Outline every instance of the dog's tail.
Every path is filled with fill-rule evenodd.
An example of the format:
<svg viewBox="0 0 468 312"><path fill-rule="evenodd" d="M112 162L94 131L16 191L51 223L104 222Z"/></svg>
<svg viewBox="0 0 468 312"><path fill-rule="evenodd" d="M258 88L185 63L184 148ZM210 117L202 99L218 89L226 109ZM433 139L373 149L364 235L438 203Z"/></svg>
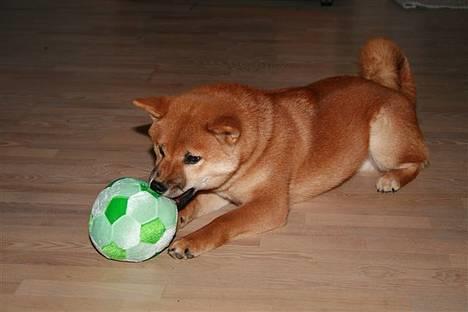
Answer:
<svg viewBox="0 0 468 312"><path fill-rule="evenodd" d="M371 80L389 88L399 91L404 95L415 105L416 101L416 89L408 60L399 47L393 41L383 38L375 38L368 41L361 50L360 57L360 75L364 78Z"/></svg>

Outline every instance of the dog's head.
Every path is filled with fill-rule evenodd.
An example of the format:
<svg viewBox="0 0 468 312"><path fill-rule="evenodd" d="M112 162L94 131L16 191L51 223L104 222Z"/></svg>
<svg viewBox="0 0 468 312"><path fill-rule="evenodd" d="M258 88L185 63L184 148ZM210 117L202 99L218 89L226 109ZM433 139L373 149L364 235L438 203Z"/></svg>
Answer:
<svg viewBox="0 0 468 312"><path fill-rule="evenodd" d="M151 187L166 196L174 198L181 197L186 201L190 199L196 191L216 189L225 183L237 169L240 161L238 144L241 136L242 128L241 121L229 108L232 103L225 103L225 100L202 94L189 94L177 97L154 97L135 99L134 104L148 112L153 120L149 133L153 143L155 156L155 166L150 178Z"/></svg>

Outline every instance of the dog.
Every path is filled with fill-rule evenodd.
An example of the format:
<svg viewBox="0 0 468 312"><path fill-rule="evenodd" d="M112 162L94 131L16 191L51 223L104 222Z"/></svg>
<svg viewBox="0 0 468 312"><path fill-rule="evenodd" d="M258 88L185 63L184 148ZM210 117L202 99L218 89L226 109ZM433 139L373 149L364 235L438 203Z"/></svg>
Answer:
<svg viewBox="0 0 468 312"><path fill-rule="evenodd" d="M321 80L306 86L267 91L237 84L220 84L201 86L179 96L146 97L134 100L134 104L148 112L153 121L149 131L156 156L154 170L150 180L153 189L169 197L176 198L180 206L187 205L179 214L178 227L183 227L195 218L222 208L227 201L236 207L194 232L171 243L168 253L175 259L190 259L241 236L264 232L280 227L286 223L290 205L320 194L340 185L369 163L382 174L375 185L379 192L394 192L413 180L428 161L428 152L416 117L416 90L408 59L393 41L383 38L375 38L368 41L360 51L360 76L340 76Z"/></svg>

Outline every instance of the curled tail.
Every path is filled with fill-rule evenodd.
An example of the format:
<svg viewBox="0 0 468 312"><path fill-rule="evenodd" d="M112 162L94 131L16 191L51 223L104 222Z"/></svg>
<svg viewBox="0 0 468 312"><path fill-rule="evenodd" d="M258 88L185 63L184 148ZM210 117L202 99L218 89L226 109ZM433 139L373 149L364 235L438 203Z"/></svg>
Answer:
<svg viewBox="0 0 468 312"><path fill-rule="evenodd" d="M393 41L383 38L375 38L368 41L361 50L360 57L360 75L364 78L374 81L382 85L400 92L404 95L415 105L416 101L416 89L408 60L399 47Z"/></svg>

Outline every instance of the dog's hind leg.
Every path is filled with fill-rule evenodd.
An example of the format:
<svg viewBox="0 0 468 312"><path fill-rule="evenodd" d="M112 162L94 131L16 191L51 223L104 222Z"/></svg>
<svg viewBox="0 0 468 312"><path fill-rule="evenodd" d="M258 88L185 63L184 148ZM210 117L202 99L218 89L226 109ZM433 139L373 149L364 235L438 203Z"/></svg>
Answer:
<svg viewBox="0 0 468 312"><path fill-rule="evenodd" d="M371 123L369 149L372 158L378 169L384 173L378 180L376 184L377 190L381 192L395 192L415 178L423 167L427 164L428 155L421 131L418 126L416 115L413 106L408 103L403 99L397 99L383 107Z"/></svg>
<svg viewBox="0 0 468 312"><path fill-rule="evenodd" d="M393 169L388 171L378 179L376 186L377 190L381 192L394 192L398 190L405 185L414 179L418 174L421 168L421 165L417 163L406 163L401 165L399 169Z"/></svg>

